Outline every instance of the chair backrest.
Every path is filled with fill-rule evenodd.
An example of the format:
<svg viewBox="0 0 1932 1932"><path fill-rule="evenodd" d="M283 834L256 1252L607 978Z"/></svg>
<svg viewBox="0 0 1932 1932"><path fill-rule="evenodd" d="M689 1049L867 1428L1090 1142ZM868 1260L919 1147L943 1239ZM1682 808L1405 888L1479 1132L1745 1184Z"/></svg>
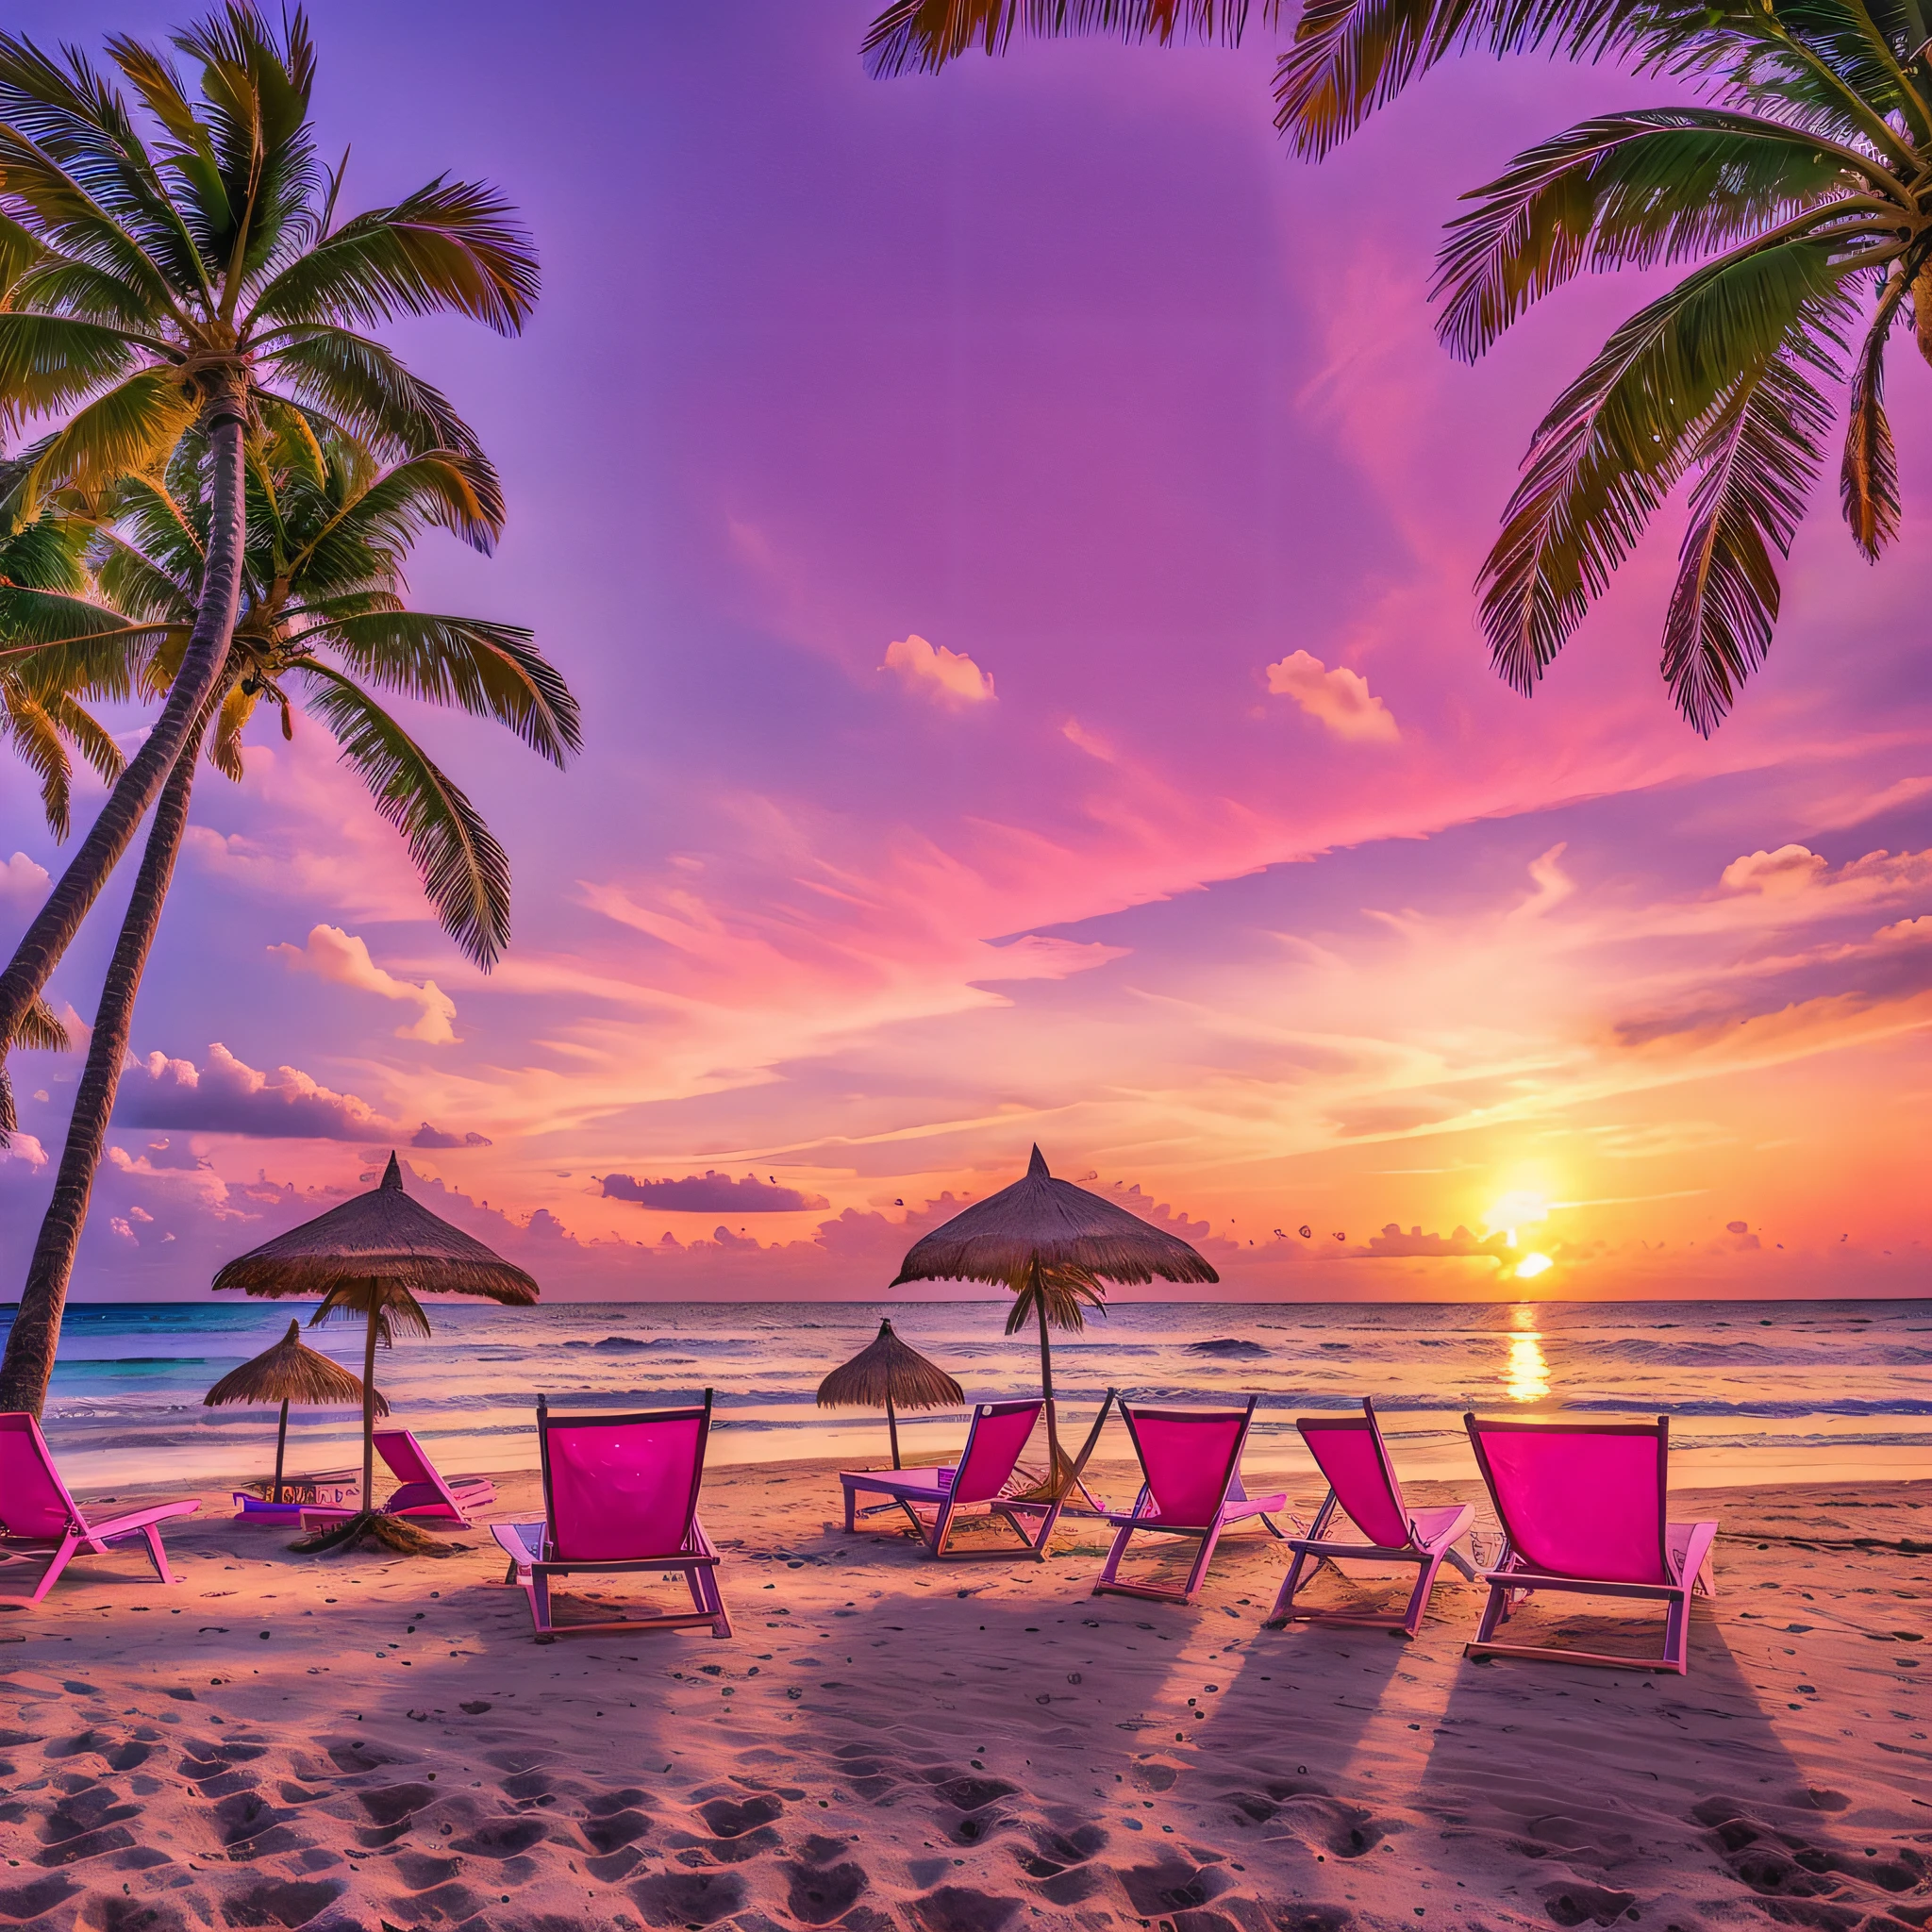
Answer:
<svg viewBox="0 0 1932 1932"><path fill-rule="evenodd" d="M1657 1583L1673 1582L1667 1552L1668 1417L1652 1424L1547 1424L1485 1421L1467 1414L1465 1424L1500 1522L1513 1549L1527 1566L1548 1574L1601 1581Z"/></svg>
<svg viewBox="0 0 1932 1932"><path fill-rule="evenodd" d="M1139 1456L1147 1490L1163 1524L1205 1528L1214 1523L1239 1473L1240 1457L1258 1397L1253 1396L1239 1409L1177 1409L1142 1407L1122 1400L1119 1407Z"/></svg>
<svg viewBox="0 0 1932 1932"><path fill-rule="evenodd" d="M1374 1546L1397 1549L1407 1544L1412 1532L1398 1481L1381 1436L1371 1398L1364 1396L1360 1417L1297 1418L1297 1427L1342 1510Z"/></svg>
<svg viewBox="0 0 1932 1932"><path fill-rule="evenodd" d="M712 1391L707 1389L700 1407L621 1414L551 1414L545 1397L539 1397L538 1423L551 1557L556 1560L611 1561L643 1560L683 1553L691 1535L710 1424Z"/></svg>
<svg viewBox="0 0 1932 1932"><path fill-rule="evenodd" d="M991 1499L1001 1494L1044 1410L1044 1401L1035 1399L976 1405L952 1486L953 1501L963 1504Z"/></svg>
<svg viewBox="0 0 1932 1932"><path fill-rule="evenodd" d="M423 1506L441 1501L455 1517L463 1514L448 1487L410 1430L377 1431L373 1438L375 1449L401 1485L385 1506L389 1510L420 1509Z"/></svg>
<svg viewBox="0 0 1932 1932"><path fill-rule="evenodd" d="M27 1412L0 1412L0 1530L9 1537L23 1539L60 1539L71 1525L86 1521L65 1489L34 1417Z"/></svg>

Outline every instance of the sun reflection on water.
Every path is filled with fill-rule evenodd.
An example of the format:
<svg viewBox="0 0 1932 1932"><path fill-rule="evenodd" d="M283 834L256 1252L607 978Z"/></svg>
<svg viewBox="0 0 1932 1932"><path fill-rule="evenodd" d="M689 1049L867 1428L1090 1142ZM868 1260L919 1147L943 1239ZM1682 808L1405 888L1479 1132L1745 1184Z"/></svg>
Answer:
<svg viewBox="0 0 1932 1932"><path fill-rule="evenodd" d="M1508 1337L1509 1353L1507 1368L1507 1393L1516 1402L1533 1402L1549 1395L1551 1384L1540 1332L1534 1326L1535 1311L1525 1305L1513 1308L1511 1316L1513 1331Z"/></svg>

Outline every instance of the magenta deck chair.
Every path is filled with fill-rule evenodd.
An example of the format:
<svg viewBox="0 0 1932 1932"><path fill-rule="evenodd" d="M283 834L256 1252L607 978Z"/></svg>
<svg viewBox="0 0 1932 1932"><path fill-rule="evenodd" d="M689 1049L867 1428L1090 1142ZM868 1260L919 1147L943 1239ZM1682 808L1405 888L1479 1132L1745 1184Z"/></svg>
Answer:
<svg viewBox="0 0 1932 1932"><path fill-rule="evenodd" d="M1668 1417L1641 1424L1548 1424L1484 1421L1466 1414L1465 1424L1506 1539L1499 1561L1480 1575L1491 1590L1475 1638L1465 1654L1530 1657L1616 1667L1687 1672L1690 1599L1693 1593L1715 1596L1711 1552L1719 1525L1713 1521L1674 1524L1668 1519ZM1650 1659L1493 1641L1520 1600L1538 1590L1663 1601L1668 1606L1662 1657Z"/></svg>
<svg viewBox="0 0 1932 1932"><path fill-rule="evenodd" d="M537 1418L546 1517L542 1523L493 1524L491 1534L511 1558L506 1581L523 1587L528 1598L538 1641L545 1643L563 1634L709 1626L717 1639L733 1634L715 1574L719 1558L696 1515L710 1424L713 1391L707 1389L698 1407L623 1414L552 1414L540 1394ZM550 1580L572 1572L641 1573L679 1573L690 1591L692 1610L558 1625L552 1622Z"/></svg>
<svg viewBox="0 0 1932 1932"><path fill-rule="evenodd" d="M489 1507L495 1499L494 1484L485 1477L458 1477L452 1483L442 1478L411 1431L404 1430L375 1431L374 1449L400 1485L379 1507L382 1513L405 1517L424 1527L470 1528L472 1513ZM302 1525L308 1530L341 1523L359 1512L359 1499L349 1507L305 1505L299 1509Z"/></svg>
<svg viewBox="0 0 1932 1932"><path fill-rule="evenodd" d="M44 1557L49 1560L27 1602L39 1605L76 1553L105 1554L111 1543L141 1536L159 1581L166 1586L177 1580L169 1570L159 1529L162 1521L194 1513L199 1499L175 1499L92 1523L71 1496L57 1469L35 1417L25 1412L0 1412L0 1560L11 1561Z"/></svg>
<svg viewBox="0 0 1932 1932"><path fill-rule="evenodd" d="M845 1505L845 1529L855 1532L862 1496L876 1495L904 1505L918 1525L924 1549L935 1557L999 1555L999 1549L949 1549L957 1524L974 1516L995 1518L1008 1524L1038 1560L1045 1560L1049 1540L1106 1418L1105 1403L1071 1479L1052 1500L1028 1499L1011 1492L1028 1486L1016 1465L1045 1411L1041 1398L976 1405L958 1466L840 1474Z"/></svg>
<svg viewBox="0 0 1932 1932"><path fill-rule="evenodd" d="M1453 1545L1474 1526L1474 1508L1463 1504L1419 1508L1407 1505L1378 1426L1372 1398L1364 1396L1360 1417L1299 1418L1295 1424L1330 1489L1306 1537L1288 1539L1293 1560L1265 1626L1305 1622L1403 1630L1410 1639L1416 1638L1440 1570L1445 1559L1472 1581L1475 1569ZM1311 1573L1324 1561L1415 1564L1421 1572L1406 1609L1401 1616L1294 1607L1305 1568ZM1338 1512L1353 1524L1367 1542L1337 1541L1329 1537Z"/></svg>
<svg viewBox="0 0 1932 1932"><path fill-rule="evenodd" d="M1092 1593L1117 1593L1160 1601L1191 1603L1198 1593L1222 1531L1231 1524L1257 1516L1271 1537L1284 1537L1271 1517L1286 1510L1286 1493L1249 1497L1241 1480L1240 1460L1258 1398L1252 1395L1240 1409L1187 1409L1139 1407L1123 1399L1119 1405L1140 1459L1144 1480L1131 1512L1106 1515L1117 1532ZM1197 1540L1199 1546L1183 1589L1118 1579L1118 1567L1137 1532Z"/></svg>

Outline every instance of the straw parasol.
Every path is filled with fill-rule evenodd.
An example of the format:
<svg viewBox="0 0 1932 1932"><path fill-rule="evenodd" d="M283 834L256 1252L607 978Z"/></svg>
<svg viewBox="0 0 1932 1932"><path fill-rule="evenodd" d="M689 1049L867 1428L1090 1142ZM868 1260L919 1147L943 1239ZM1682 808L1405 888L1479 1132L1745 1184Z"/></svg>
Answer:
<svg viewBox="0 0 1932 1932"><path fill-rule="evenodd" d="M965 1399L959 1383L897 1337L890 1319L883 1319L876 1338L860 1353L824 1377L816 1392L818 1407L884 1407L888 1417L893 1468L902 1467L896 1415L897 1408L924 1409L961 1405Z"/></svg>
<svg viewBox="0 0 1932 1932"><path fill-rule="evenodd" d="M362 1386L363 1425L363 1511L326 1542L348 1541L366 1530L399 1547L416 1548L416 1541L381 1521L373 1505L375 1350L378 1341L390 1347L399 1332L428 1337L431 1324L415 1296L425 1293L462 1293L514 1306L532 1305L541 1291L532 1277L405 1194L397 1158L392 1151L380 1184L226 1264L217 1274L212 1287L273 1298L321 1295L310 1326L336 1317L364 1317L366 1333Z"/></svg>
<svg viewBox="0 0 1932 1932"><path fill-rule="evenodd" d="M300 1322L291 1319L284 1338L217 1382L204 1397L204 1406L212 1407L235 1403L280 1403L274 1484L269 1500L280 1503L290 1404L319 1407L341 1407L362 1402L363 1385L359 1379L327 1357L309 1348L299 1340ZM387 1416L390 1406L379 1392L375 1397L375 1414Z"/></svg>
<svg viewBox="0 0 1932 1932"><path fill-rule="evenodd" d="M1024 1177L962 1211L913 1245L891 1286L926 1279L964 1279L1002 1283L1018 1297L1005 1330L1015 1335L1030 1318L1037 1319L1054 1479L1068 1467L1058 1448L1048 1328L1082 1329L1087 1307L1103 1306L1103 1281L1142 1284L1159 1278L1179 1283L1217 1283L1217 1271L1187 1242L1085 1189L1052 1176L1036 1143Z"/></svg>

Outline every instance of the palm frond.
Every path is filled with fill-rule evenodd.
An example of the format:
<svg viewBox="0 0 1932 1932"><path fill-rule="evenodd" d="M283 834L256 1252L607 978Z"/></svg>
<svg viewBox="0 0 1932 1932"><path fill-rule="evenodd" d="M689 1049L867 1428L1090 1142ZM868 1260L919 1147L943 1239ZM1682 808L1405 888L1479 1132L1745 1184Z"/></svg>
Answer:
<svg viewBox="0 0 1932 1932"><path fill-rule="evenodd" d="M66 1029L42 997L35 996L14 1032L12 1039L6 1042L6 1050L42 1051L64 1052L70 1050L72 1043Z"/></svg>
<svg viewBox="0 0 1932 1932"><path fill-rule="evenodd" d="M0 34L0 158L7 194L36 210L45 240L60 251L105 266L142 292L149 308L166 308L190 263L179 249L180 228L123 100L76 49L64 48L58 61L24 39Z"/></svg>
<svg viewBox="0 0 1932 1932"><path fill-rule="evenodd" d="M71 830L71 805L72 763L56 724L46 707L15 677L0 677L0 712L16 754L40 781L42 808L47 825L57 841L64 841Z"/></svg>
<svg viewBox="0 0 1932 1932"><path fill-rule="evenodd" d="M528 630L479 620L394 609L336 619L313 636L337 653L355 673L377 685L436 705L457 705L473 715L493 718L559 768L581 747L581 721L576 702L561 675L534 646Z"/></svg>
<svg viewBox="0 0 1932 1932"><path fill-rule="evenodd" d="M252 4L231 0L225 8L173 36L174 45L199 66L202 100L192 139L182 140L185 212L204 257L221 275L223 312L234 315L243 288L307 239L302 213L321 182L308 116L315 62L305 16L298 10L286 16L279 42Z"/></svg>
<svg viewBox="0 0 1932 1932"><path fill-rule="evenodd" d="M860 49L868 73L879 76L937 70L949 61L976 50L991 55L1003 54L1015 35L1039 39L1103 34L1127 42L1218 41L1231 46L1240 43L1249 10L1248 0L895 0L870 25ZM1272 0L1265 9L1272 17L1279 8Z"/></svg>
<svg viewBox="0 0 1932 1932"><path fill-rule="evenodd" d="M1736 387L1706 424L1690 455L1701 471L1665 626L1661 671L1682 714L1707 738L1726 714L1745 678L1764 661L1778 611L1780 590L1773 551L1785 558L1819 467L1831 411L1792 352L1781 351Z"/></svg>
<svg viewBox="0 0 1932 1932"><path fill-rule="evenodd" d="M358 483L346 477L342 499L291 558L291 567L308 570L324 585L342 581L343 568L337 557L360 560L381 558L387 569L412 546L426 526L443 527L487 555L501 517L500 489L493 472L461 452L436 449Z"/></svg>
<svg viewBox="0 0 1932 1932"><path fill-rule="evenodd" d="M436 388L412 375L385 346L345 329L308 325L297 334L264 344L262 358L291 400L321 411L326 431L365 443L382 460L392 462L432 451L456 451L477 464L476 484L493 526L501 528L501 492L475 433Z"/></svg>
<svg viewBox="0 0 1932 1932"><path fill-rule="evenodd" d="M48 700L46 708L57 728L104 781L111 787L125 768L125 758L110 734L66 691Z"/></svg>
<svg viewBox="0 0 1932 1932"><path fill-rule="evenodd" d="M1798 241L1740 251L1702 267L1622 326L1541 424L1481 578L1481 619L1497 670L1517 691L1528 694L1683 471L1701 429L1739 381L1753 375L1809 327L1822 326L1840 304L1842 275L1828 244Z"/></svg>
<svg viewBox="0 0 1932 1932"><path fill-rule="evenodd" d="M134 351L119 332L95 323L53 315L0 309L0 427L13 427L29 417L65 410L135 367Z"/></svg>
<svg viewBox="0 0 1932 1932"><path fill-rule="evenodd" d="M1897 533L1901 512L1894 441L1883 401L1884 356L1890 332L1903 316L1908 286L1903 274L1895 272L1886 282L1851 374L1851 406L1840 473L1841 511L1861 554L1874 562Z"/></svg>
<svg viewBox="0 0 1932 1932"><path fill-rule="evenodd" d="M536 258L528 234L512 222L510 205L487 185L439 178L396 205L358 215L291 262L258 291L253 308L259 317L285 324L348 321L369 326L408 315L455 311L469 315L505 335L520 334L534 306L540 286Z"/></svg>
<svg viewBox="0 0 1932 1932"><path fill-rule="evenodd" d="M294 667L309 683L312 704L338 740L343 759L362 774L380 814L404 834L428 896L447 932L473 961L487 972L508 940L509 870L507 857L469 801L389 715L343 675L311 660Z"/></svg>
<svg viewBox="0 0 1932 1932"><path fill-rule="evenodd" d="M44 499L56 491L69 489L88 493L104 491L127 475L155 468L195 417L196 404L174 374L154 368L136 372L77 410L61 428L39 441L8 492L5 507L16 523L35 516Z"/></svg>
<svg viewBox="0 0 1932 1932"><path fill-rule="evenodd" d="M1865 192L1879 172L1867 156L1776 122L1716 109L1690 108L1618 113L1589 120L1519 156L1505 175L1465 197L1477 205L1448 225L1432 296L1444 304L1437 331L1456 355L1473 361L1531 304L1578 274L1682 260L1753 239L1804 208L1838 225L1840 234L1884 230L1888 204Z"/></svg>

